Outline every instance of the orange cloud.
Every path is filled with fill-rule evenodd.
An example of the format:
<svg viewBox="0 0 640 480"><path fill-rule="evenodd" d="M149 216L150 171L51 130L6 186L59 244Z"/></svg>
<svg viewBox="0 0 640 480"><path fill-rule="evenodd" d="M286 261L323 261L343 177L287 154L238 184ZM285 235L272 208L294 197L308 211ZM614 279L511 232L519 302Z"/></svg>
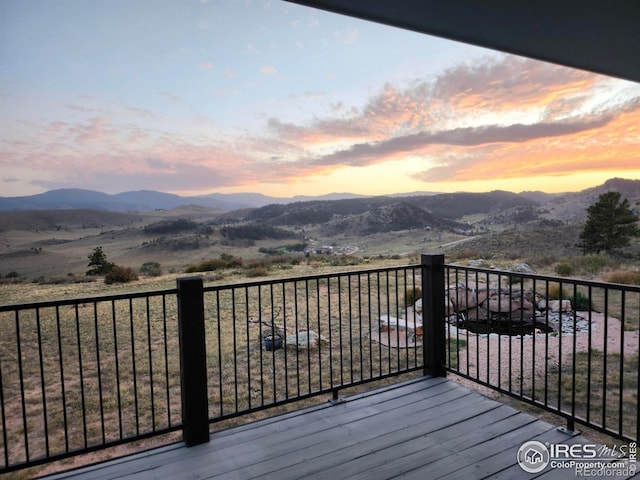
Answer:
<svg viewBox="0 0 640 480"><path fill-rule="evenodd" d="M437 180L460 181L472 181L482 179L500 179L536 176L565 176L579 173L614 170L621 171L637 171L640 165L640 135L638 129L640 122L640 109L622 114L602 128L595 130L586 130L562 137L533 139L523 144L508 143L479 151L463 164L447 166L448 175L442 176ZM428 171L419 176L424 180L432 178ZM439 168L437 174L443 174Z"/></svg>

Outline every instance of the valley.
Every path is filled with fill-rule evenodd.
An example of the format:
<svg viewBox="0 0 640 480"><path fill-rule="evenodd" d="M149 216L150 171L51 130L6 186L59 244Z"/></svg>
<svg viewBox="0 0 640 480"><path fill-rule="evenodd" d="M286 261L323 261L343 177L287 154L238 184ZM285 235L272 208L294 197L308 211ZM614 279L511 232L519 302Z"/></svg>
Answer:
<svg viewBox="0 0 640 480"><path fill-rule="evenodd" d="M101 246L111 262L137 270L146 262L159 262L164 273L182 273L190 265L223 255L255 260L275 255L295 256L320 259L337 256L353 257L353 262L381 258L415 258L422 252L444 252L449 258L482 258L492 265L512 261L522 261L533 265L536 269L547 268L559 259L579 255L578 234L586 216L586 209L602 192L614 189L621 192L637 210L640 205L640 180L611 179L601 186L581 192L558 195L548 195L535 192L516 194L505 192L435 194L425 195L345 198L332 200L317 199L227 210L205 206L189 205L145 211L125 212L96 209L0 210L0 278L27 281L60 281L83 277L87 269L87 257L95 247Z"/></svg>

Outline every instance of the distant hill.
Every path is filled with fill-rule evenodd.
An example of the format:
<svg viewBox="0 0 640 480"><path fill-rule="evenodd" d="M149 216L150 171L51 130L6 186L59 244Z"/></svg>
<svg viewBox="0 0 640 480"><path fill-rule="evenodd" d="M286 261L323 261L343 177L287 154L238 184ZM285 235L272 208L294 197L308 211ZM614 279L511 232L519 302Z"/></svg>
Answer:
<svg viewBox="0 0 640 480"><path fill-rule="evenodd" d="M617 191L621 193L622 198L626 198L634 209L640 209L640 180L633 180L614 178L608 180L602 185L576 192L566 193L558 196L552 199L543 206L546 211L544 215L548 218L566 221L583 221L587 214L586 209L598 199L599 195L609 191Z"/></svg>
<svg viewBox="0 0 640 480"><path fill-rule="evenodd" d="M578 192L551 195L540 192L515 193L500 191L481 193L463 192L440 194L414 192L405 195L365 196L338 194L321 197L298 197L283 199L254 194L214 195L199 197L186 197L151 191L126 192L118 195L76 189L56 190L28 197L0 199L0 274L13 271L30 278L85 273L87 254L96 246L104 246L112 262L133 267L150 261L161 262L163 267L180 271L187 265L205 258L217 258L222 252L249 258L260 257L289 245L301 245L316 252L326 245L335 245L336 251L367 256L394 254L404 255L420 251L451 251L458 249L479 258L494 259L519 257L533 260L580 254L578 235L590 207L604 191L619 191L635 209L640 210L640 180L611 179L599 186Z"/></svg>
<svg viewBox="0 0 640 480"><path fill-rule="evenodd" d="M141 221L137 214L85 209L75 209L73 210L18 210L0 211L0 232L12 230L33 231L45 230L49 231L64 230L71 228L102 228L118 226L119 227L132 225Z"/></svg>
<svg viewBox="0 0 640 480"><path fill-rule="evenodd" d="M533 208L550 218L565 220L583 217L588 206L594 202L601 193L611 190L618 191L638 209L640 205L640 180L613 178L598 186L578 192L558 194L549 194L542 192L523 192L518 194L504 191L477 193L460 192L440 194L417 192L384 196L365 196L346 193L336 193L320 196L272 197L254 193L214 194L199 196L183 196L147 190L126 192L112 195L86 189L58 189L35 195L18 197L0 197L0 211L92 209L115 212L147 212L157 210L169 210L188 206L212 208L229 212L220 220L233 221L272 221L281 225L292 225L318 224L347 215L356 215L400 201L429 213L437 218L457 220L466 215L482 214L503 216L508 210Z"/></svg>
<svg viewBox="0 0 640 480"><path fill-rule="evenodd" d="M436 228L448 230L468 230L468 226L459 222L460 218L466 215L481 214L489 215L501 213L506 210L525 207L532 208L538 204L515 193L497 191L485 193L461 193L430 195L392 196L363 197L350 199L294 202L286 204L272 204L253 209L236 210L217 217L215 223L261 222L284 227L303 228L320 226L319 233L324 236L347 235L355 236L414 229Z"/></svg>
<svg viewBox="0 0 640 480"><path fill-rule="evenodd" d="M148 190L125 192L112 195L96 191L83 189L58 189L35 195L15 197L0 197L0 211L9 210L51 210L88 209L104 210L118 212L141 212L162 209L171 209L183 206L191 205L224 210L232 210L244 208L254 208L275 203L288 203L306 200L333 200L345 198L356 198L361 196L347 193L336 193L316 197L308 196L299 196L288 198L274 197L253 193L214 194L188 197Z"/></svg>

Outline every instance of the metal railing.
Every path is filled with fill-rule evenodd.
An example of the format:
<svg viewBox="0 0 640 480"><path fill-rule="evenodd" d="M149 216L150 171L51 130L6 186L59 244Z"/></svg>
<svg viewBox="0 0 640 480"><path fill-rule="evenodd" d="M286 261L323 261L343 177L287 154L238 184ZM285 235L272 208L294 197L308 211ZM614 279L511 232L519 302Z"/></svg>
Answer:
<svg viewBox="0 0 640 480"><path fill-rule="evenodd" d="M448 265L442 255L422 255L421 264L228 285L204 286L201 277L178 278L177 289L70 300L0 306L0 474L132 441L180 432L187 446L208 441L211 424L317 395L330 395L335 402L341 389L417 371L436 377L450 372L565 417L570 430L576 422L629 441L638 439L640 287L609 284Z"/></svg>
<svg viewBox="0 0 640 480"><path fill-rule="evenodd" d="M407 317L406 291L420 289L421 265L230 285L204 286L200 277L178 279L177 289L80 299L0 306L0 474L132 441L181 431L188 446L208 440L209 424L313 396L331 393L336 398L340 389L423 369L421 343L408 331L390 330L380 336L378 326L380 317Z"/></svg>
<svg viewBox="0 0 640 480"><path fill-rule="evenodd" d="M398 344L411 347L419 345L409 331L387 330L387 338L379 338L379 319L406 317L408 304L405 299L405 291L420 288L420 267L395 267L379 270L314 276L276 281L267 281L228 287L206 287L204 299L207 337L207 352L215 354L207 369L210 398L210 416L213 420L344 388L422 368L422 359L416 348L396 348Z"/></svg>
<svg viewBox="0 0 640 480"><path fill-rule="evenodd" d="M380 329L380 319L406 318L414 314L406 295L421 290L421 265L419 265L320 275L229 285L203 287L200 277L179 280L179 290L185 299L184 308L191 309L190 320L181 327L181 340L194 359L183 358L183 389L194 393L184 396L183 414L193 419L184 425L186 444L195 444L209 440L207 424L323 394L331 394L335 401L341 389L424 369L421 339L410 330Z"/></svg>
<svg viewBox="0 0 640 480"><path fill-rule="evenodd" d="M638 441L640 428L638 402L640 395L639 343L640 315L640 286L624 285L446 265L446 303L448 351L445 358L447 370L563 417L567 420L567 429L573 431L577 423L628 441Z"/></svg>
<svg viewBox="0 0 640 480"><path fill-rule="evenodd" d="M0 472L33 466L106 447L176 431L182 428L176 313L176 289L163 291L25 304L0 307Z"/></svg>

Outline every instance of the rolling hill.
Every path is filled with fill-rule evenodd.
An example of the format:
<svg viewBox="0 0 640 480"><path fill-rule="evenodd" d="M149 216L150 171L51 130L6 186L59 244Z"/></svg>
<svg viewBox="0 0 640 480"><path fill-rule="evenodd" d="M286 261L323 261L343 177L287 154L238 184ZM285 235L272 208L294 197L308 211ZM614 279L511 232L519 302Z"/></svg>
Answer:
<svg viewBox="0 0 640 480"><path fill-rule="evenodd" d="M245 257L261 257L261 251L278 251L288 245L306 244L311 251L325 245L336 245L336 251L358 252L358 255L403 254L419 251L449 251L453 248L472 250L483 256L500 255L526 257L557 256L579 254L576 247L578 233L587 214L586 210L602 192L619 190L635 209L640 210L640 180L612 179L597 187L580 192L550 195L539 192L514 193L499 191L481 193L419 194L331 199L308 199L233 209L223 209L191 204L185 206L185 197L146 191L109 195L83 190L57 190L36 196L11 199L15 208L0 212L0 277L12 271L29 278L85 273L88 252L97 246L103 246L111 261L136 268L146 261L159 261L164 267L180 271L187 264L219 256L223 253ZM276 200L259 196L252 201ZM72 208L80 201L83 208Z"/></svg>

